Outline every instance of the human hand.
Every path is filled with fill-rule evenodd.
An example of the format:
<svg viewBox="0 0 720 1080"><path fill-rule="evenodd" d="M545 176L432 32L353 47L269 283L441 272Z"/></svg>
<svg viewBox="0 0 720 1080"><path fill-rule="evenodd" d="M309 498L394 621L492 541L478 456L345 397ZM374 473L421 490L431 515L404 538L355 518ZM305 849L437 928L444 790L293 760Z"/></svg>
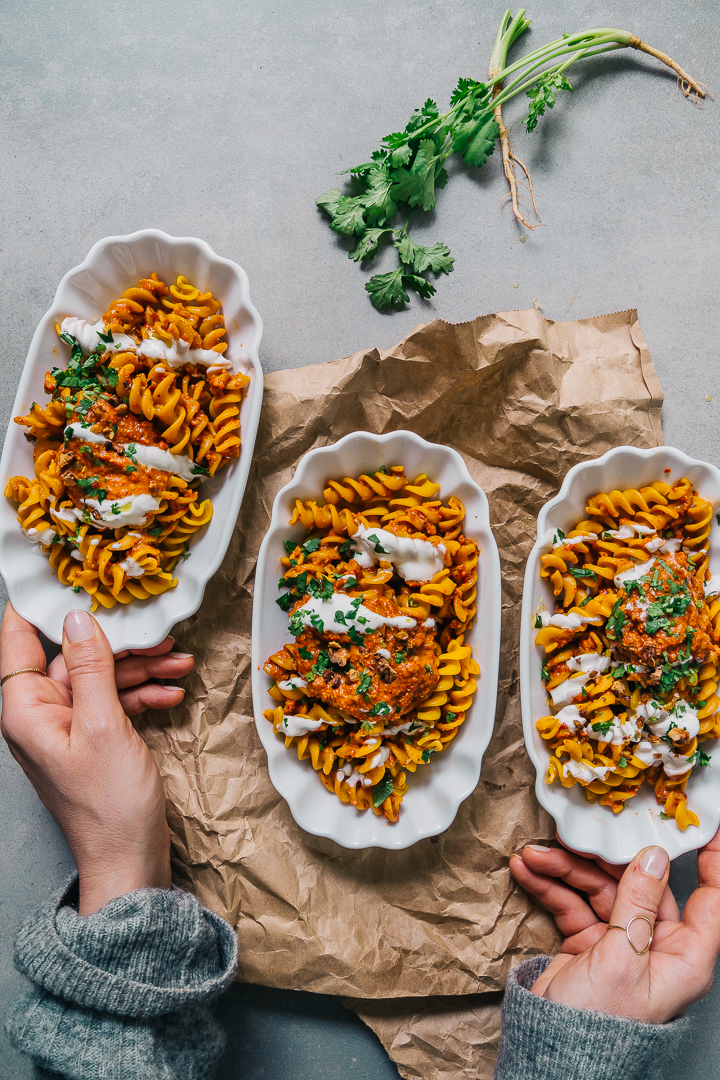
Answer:
<svg viewBox="0 0 720 1080"><path fill-rule="evenodd" d="M562 848L526 846L520 856L512 856L509 866L515 879L550 911L565 939L561 950L533 985L532 992L556 1002L649 1023L663 1023L679 1015L710 990L720 944L720 829L711 842L698 853L698 887L688 900L682 918L668 885L669 858L663 847L644 848L625 869L591 857L583 857ZM655 926L650 951L641 957L633 951L624 930L608 929L608 924L625 928L634 916L646 916ZM628 929L634 945L642 950L648 941L651 927L639 920Z"/></svg>
<svg viewBox="0 0 720 1080"><path fill-rule="evenodd" d="M88 915L112 899L138 888L170 886L169 840L162 783L151 754L125 714L116 687L116 679L127 707L135 713L150 704L159 707L177 702L180 689L137 684L140 679L160 669L163 675L185 673L192 665L191 658L177 661L166 655L166 643L139 655L122 654L117 666L104 633L88 612L74 611L65 618L62 660L53 661L47 677L34 673L17 674L3 686L2 733L11 750L65 836L79 872L80 914ZM7 605L0 634L0 675L30 667L45 669L45 656L36 630Z"/></svg>

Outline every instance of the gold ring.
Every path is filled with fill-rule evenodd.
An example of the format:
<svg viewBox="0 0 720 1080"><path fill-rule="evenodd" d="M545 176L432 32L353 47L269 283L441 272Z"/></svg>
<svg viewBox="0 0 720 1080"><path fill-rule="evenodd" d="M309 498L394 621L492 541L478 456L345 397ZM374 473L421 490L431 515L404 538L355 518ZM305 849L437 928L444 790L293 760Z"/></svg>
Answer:
<svg viewBox="0 0 720 1080"><path fill-rule="evenodd" d="M609 923L605 930L614 929L619 929L625 932L629 943L638 956L643 956L649 952L653 940L654 932L654 923L646 916L641 915L631 918L626 927L610 924ZM637 948L631 939L629 931L633 922L640 920L645 921L650 928L650 937L645 947L641 950Z"/></svg>
<svg viewBox="0 0 720 1080"><path fill-rule="evenodd" d="M29 668L19 669L6 675L0 679L0 688L9 679L21 673L38 673L45 676L46 672L42 669L35 667L27 667Z"/></svg>

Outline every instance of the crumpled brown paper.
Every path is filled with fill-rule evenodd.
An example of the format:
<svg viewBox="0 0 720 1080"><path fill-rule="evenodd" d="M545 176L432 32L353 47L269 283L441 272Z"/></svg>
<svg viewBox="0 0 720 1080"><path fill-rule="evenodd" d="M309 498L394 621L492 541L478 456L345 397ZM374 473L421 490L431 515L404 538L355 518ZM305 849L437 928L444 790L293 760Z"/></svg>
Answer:
<svg viewBox="0 0 720 1080"><path fill-rule="evenodd" d="M149 717L142 727L164 777L173 842L175 879L238 928L240 948L240 980L365 999L466 996L453 1005L368 1002L362 1013L409 1078L489 1076L481 1060L497 1033L497 1006L475 996L501 990L511 967L525 957L557 948L554 924L512 883L507 858L525 842L553 835L552 822L534 800L534 771L524 751L519 708L517 641L524 563L534 540L536 514L571 466L623 443L644 447L660 445L662 392L634 310L568 323L553 323L531 310L488 315L457 326L437 320L419 327L385 354L373 348L338 361L268 375L252 471L232 542L197 614L177 628L178 643L196 655L197 665L181 708ZM402 852L344 850L331 841L303 834L269 781L264 752L255 730L250 689L250 628L255 561L276 492L290 479L302 454L360 428L379 433L400 427L456 448L487 495L503 570L503 631L495 734L484 759L481 780L447 832ZM463 1065L463 1027L477 1043ZM453 1033L455 1011L475 1019Z"/></svg>

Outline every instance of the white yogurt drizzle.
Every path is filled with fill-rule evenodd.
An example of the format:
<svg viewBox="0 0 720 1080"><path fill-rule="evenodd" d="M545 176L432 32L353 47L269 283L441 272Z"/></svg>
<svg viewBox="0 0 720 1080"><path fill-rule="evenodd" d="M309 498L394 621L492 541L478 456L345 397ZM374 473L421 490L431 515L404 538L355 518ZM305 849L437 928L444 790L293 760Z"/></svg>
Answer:
<svg viewBox="0 0 720 1080"><path fill-rule="evenodd" d="M138 355L148 358L162 361L174 370L186 364L191 363L214 367L215 369L228 370L232 367L232 363L229 359L225 359L223 354L210 350L198 348L191 348L190 344L182 339L175 341L169 346L159 339L152 337L142 341L137 348Z"/></svg>
<svg viewBox="0 0 720 1080"><path fill-rule="evenodd" d="M85 499L85 507L93 509L97 511L103 523L115 528L127 525L142 525L146 523L148 515L157 511L160 507L160 501L146 493L142 493L138 495L100 501L90 498ZM71 511L75 519L82 522L84 512L82 508L73 507ZM93 524L101 527L97 519L93 516ZM112 511L113 506L117 512Z"/></svg>
<svg viewBox="0 0 720 1080"><path fill-rule="evenodd" d="M128 555L124 560L120 561L118 564L125 572L130 577L142 577L145 572L144 567L139 564L135 559Z"/></svg>
<svg viewBox="0 0 720 1080"><path fill-rule="evenodd" d="M330 599L312 598L295 612L302 625L308 627L313 626L311 615L323 625L322 632L317 624L315 627L319 632L342 634L347 634L350 626L354 626L360 634L367 634L377 630L383 626L391 626L404 629L415 628L416 621L406 616L387 617L374 612L361 603L355 612L353 599L345 594L336 592ZM338 621L335 616L339 613L346 621Z"/></svg>
<svg viewBox="0 0 720 1080"><path fill-rule="evenodd" d="M613 770L608 766L596 766L584 760L578 761L570 760L562 765L563 773L564 777L571 775L580 780L587 782L591 782L596 779L604 780L608 772Z"/></svg>
<svg viewBox="0 0 720 1080"><path fill-rule="evenodd" d="M308 716L296 715L286 715L283 719L283 723L280 729L285 736L290 738L300 736L306 734L319 728L326 722L323 719L315 720Z"/></svg>
<svg viewBox="0 0 720 1080"><path fill-rule="evenodd" d="M360 525L352 538L355 549L354 557L360 566L371 567L378 561L389 561L403 580L427 582L444 567L444 556L447 548L442 544L434 544L427 540L411 537L401 537L381 528L370 528Z"/></svg>
<svg viewBox="0 0 720 1080"><path fill-rule="evenodd" d="M55 531L51 528L40 530L32 527L28 529L22 529L24 536L33 544L49 545L55 535Z"/></svg>
<svg viewBox="0 0 720 1080"><path fill-rule="evenodd" d="M345 781L350 787L354 787L360 784L365 787L372 787L372 779L357 772L350 765L346 765L337 770L336 776L339 781Z"/></svg>
<svg viewBox="0 0 720 1080"><path fill-rule="evenodd" d="M712 574L712 575L709 581L704 584L704 593L706 597L710 597L718 595L720 592L720 574Z"/></svg>
<svg viewBox="0 0 720 1080"><path fill-rule="evenodd" d="M136 351L138 342L130 336L124 334L113 332L113 341L109 343L102 341L99 335L103 334L107 336L108 331L102 320L92 324L85 320L74 317L67 317L61 321L61 332L75 338L79 345L88 353L94 352L101 345L104 351Z"/></svg>
<svg viewBox="0 0 720 1080"><path fill-rule="evenodd" d="M61 324L61 332L74 337L84 350L89 353L94 352L100 344L106 351L130 351L147 358L164 361L170 368L177 369L188 363L200 364L218 371L231 369L233 363L222 354L215 351L191 347L189 343L181 339L168 346L158 338L152 337L138 343L134 338L124 334L113 332L113 341L107 344L100 339L99 334L107 335L108 331L102 320L94 324L75 317L66 317Z"/></svg>
<svg viewBox="0 0 720 1080"><path fill-rule="evenodd" d="M277 683L278 687L282 690L306 689L307 685L307 682L299 676L294 676L287 680L282 680Z"/></svg>
<svg viewBox="0 0 720 1080"><path fill-rule="evenodd" d="M187 480L194 480L198 474L193 472L196 464L185 455L173 454L156 446L135 443L122 445L118 448L126 452L128 445L134 445L134 451L132 455L142 466L173 474Z"/></svg>
<svg viewBox="0 0 720 1080"><path fill-rule="evenodd" d="M594 533L592 534L581 534L565 538L556 542L552 545L554 549L563 546L572 547L588 541L596 541L599 537Z"/></svg>
<svg viewBox="0 0 720 1080"><path fill-rule="evenodd" d="M76 439L91 443L103 444L109 441L108 436L92 431L89 425L85 425L79 421L74 421L70 424L68 424L64 431L64 440Z"/></svg>
<svg viewBox="0 0 720 1080"><path fill-rule="evenodd" d="M564 629L577 629L586 624L598 625L603 621L601 616L594 616L572 612L565 614L559 613L551 616L547 611L537 612L541 619L542 627L552 626Z"/></svg>

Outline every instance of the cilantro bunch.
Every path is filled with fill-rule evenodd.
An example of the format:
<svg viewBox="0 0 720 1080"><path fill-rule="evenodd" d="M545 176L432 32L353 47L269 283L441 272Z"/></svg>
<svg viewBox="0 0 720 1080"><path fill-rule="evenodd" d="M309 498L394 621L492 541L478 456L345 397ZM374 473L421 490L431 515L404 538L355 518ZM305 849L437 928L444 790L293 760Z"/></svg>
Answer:
<svg viewBox="0 0 720 1080"><path fill-rule="evenodd" d="M558 90L573 91L564 73L575 61L628 46L649 53L674 70L686 95L705 97L706 91L665 54L644 43L630 32L605 27L562 37L530 53L513 64L507 65L508 51L531 24L522 8L514 18L509 9L503 15L490 59L488 80L483 83L472 78L460 78L450 100L450 108L443 113L431 98L413 112L403 129L384 136L369 161L344 171L352 177L350 191L334 189L315 200L330 218L330 228L341 236L355 241L348 258L369 266L382 246L392 245L398 253L398 268L372 277L364 286L374 306L381 311L403 308L409 301L408 290L414 290L424 300L437 292L428 275L450 274L455 264L448 247L440 241L425 247L409 237L410 216L416 211L428 212L436 206L436 191L445 187L450 178L444 164L454 155L473 168L481 168L493 152L496 140L501 140L506 176L510 184L515 215L526 224L517 209L517 182L514 175L513 156L502 117L502 104L523 92L531 99L524 125L531 133L546 110L554 107Z"/></svg>

